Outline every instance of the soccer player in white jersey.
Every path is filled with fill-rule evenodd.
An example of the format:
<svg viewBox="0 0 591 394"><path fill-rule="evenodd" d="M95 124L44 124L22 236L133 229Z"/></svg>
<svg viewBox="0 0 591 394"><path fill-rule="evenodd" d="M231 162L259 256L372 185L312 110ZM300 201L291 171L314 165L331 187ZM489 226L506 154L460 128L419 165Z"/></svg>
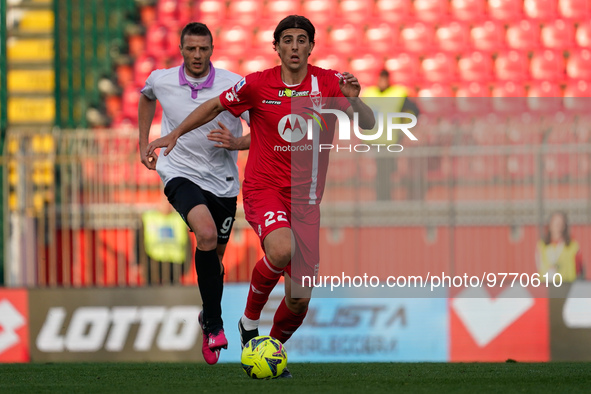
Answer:
<svg viewBox="0 0 591 394"><path fill-rule="evenodd" d="M326 128L322 133L313 125L313 139L305 138L306 125L312 115L293 111L327 108L336 109L347 114L352 119L357 112L359 127L366 129L374 128L375 121L373 111L358 98L361 87L357 79L350 73L324 69L307 64L314 46L315 28L306 17L291 14L279 23L274 32L274 47L281 61L280 66L248 75L230 89L198 108L171 133L149 144L146 156L152 155L156 147L166 147L164 154L172 154L186 132L209 121L217 114L226 110L237 116L248 109L250 115L252 140L243 183L244 206L246 218L259 236L266 255L254 266L245 312L238 325L243 344L257 335L261 311L281 276L285 277L285 297L276 311L270 335L285 343L302 323L306 315L312 289L304 283L303 278L317 276L319 261L319 235L320 217L319 204L323 194L328 161L328 151L319 149L320 144L331 144L334 135L336 120L335 115L323 114ZM281 377L292 377L286 368ZM210 139L218 142L218 136L212 132ZM299 108L302 99L305 107Z"/></svg>
<svg viewBox="0 0 591 394"><path fill-rule="evenodd" d="M173 130L196 108L210 99L218 96L240 80L240 76L226 70L214 68L210 60L213 50L212 34L205 24L193 22L183 28L180 39L180 50L184 60L182 65L168 69L155 70L150 74L141 93L139 104L139 142L142 162L148 169L157 171L165 186L164 192L172 206L176 209L196 236L195 263L203 306L199 319L203 332L202 352L206 363L214 364L218 361L220 348L228 348L221 315L224 270L222 259L235 217L239 183L237 163L237 150L249 149L250 135L242 136L242 127L240 119L226 111L220 113L211 121L191 130L186 136L179 140L177 149L170 155L145 155L157 99L163 108L161 135L165 136ZM224 144L225 149L220 149L206 137L213 131ZM248 122L248 115L246 111L242 116Z"/></svg>

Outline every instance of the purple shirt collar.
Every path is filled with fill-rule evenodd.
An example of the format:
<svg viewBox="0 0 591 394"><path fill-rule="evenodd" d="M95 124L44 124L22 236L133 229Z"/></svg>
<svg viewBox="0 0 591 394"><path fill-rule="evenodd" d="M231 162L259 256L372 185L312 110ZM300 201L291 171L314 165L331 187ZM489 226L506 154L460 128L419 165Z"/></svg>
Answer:
<svg viewBox="0 0 591 394"><path fill-rule="evenodd" d="M182 87L182 85L188 85L191 90L191 95L192 99L196 99L198 96L198 91L204 88L212 88L215 76L215 70L210 60L209 67L210 71L206 79L203 83L199 84L194 84L187 80L184 70L184 64L180 66L179 73L179 83Z"/></svg>

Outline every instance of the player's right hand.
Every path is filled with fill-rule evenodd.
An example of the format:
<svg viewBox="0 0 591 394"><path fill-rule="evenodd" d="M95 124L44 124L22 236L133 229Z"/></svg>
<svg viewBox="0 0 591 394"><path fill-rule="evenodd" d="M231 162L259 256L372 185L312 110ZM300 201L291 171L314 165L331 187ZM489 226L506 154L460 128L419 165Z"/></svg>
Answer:
<svg viewBox="0 0 591 394"><path fill-rule="evenodd" d="M162 148L166 147L166 150L164 151L164 155L167 156L176 144L177 139L172 132L164 136L159 138L149 143L146 150L146 157L152 157L155 155L154 151L158 148Z"/></svg>
<svg viewBox="0 0 591 394"><path fill-rule="evenodd" d="M150 170L155 170L158 157L155 153L150 156L146 155L147 149L143 149L140 153L141 157L141 161L144 166Z"/></svg>

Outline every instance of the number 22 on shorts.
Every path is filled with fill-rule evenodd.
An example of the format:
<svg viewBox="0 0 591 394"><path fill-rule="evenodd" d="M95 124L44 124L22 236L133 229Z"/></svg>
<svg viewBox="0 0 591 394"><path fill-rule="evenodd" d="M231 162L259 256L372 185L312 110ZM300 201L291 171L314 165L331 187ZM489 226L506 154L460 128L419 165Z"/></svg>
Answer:
<svg viewBox="0 0 591 394"><path fill-rule="evenodd" d="M279 221L283 221L287 222L288 221L286 217L287 216L285 211L279 211L275 212L271 211L267 211L264 215L266 219L265 222L265 227L267 227Z"/></svg>

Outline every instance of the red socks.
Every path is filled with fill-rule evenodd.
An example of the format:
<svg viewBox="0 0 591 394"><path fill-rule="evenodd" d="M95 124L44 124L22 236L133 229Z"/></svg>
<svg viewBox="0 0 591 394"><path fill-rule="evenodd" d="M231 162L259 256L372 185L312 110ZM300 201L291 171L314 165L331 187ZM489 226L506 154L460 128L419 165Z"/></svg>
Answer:
<svg viewBox="0 0 591 394"><path fill-rule="evenodd" d="M283 269L276 267L269 262L265 255L263 258L257 262L253 270L247 301L247 303L244 314L248 319L255 320L259 320L261 312L264 306L268 302L269 295L276 285L278 281L283 274Z"/></svg>
<svg viewBox="0 0 591 394"><path fill-rule="evenodd" d="M307 313L307 310L300 314L296 314L287 307L284 297L275 314L271 331L270 336L277 339L284 344L301 325Z"/></svg>

